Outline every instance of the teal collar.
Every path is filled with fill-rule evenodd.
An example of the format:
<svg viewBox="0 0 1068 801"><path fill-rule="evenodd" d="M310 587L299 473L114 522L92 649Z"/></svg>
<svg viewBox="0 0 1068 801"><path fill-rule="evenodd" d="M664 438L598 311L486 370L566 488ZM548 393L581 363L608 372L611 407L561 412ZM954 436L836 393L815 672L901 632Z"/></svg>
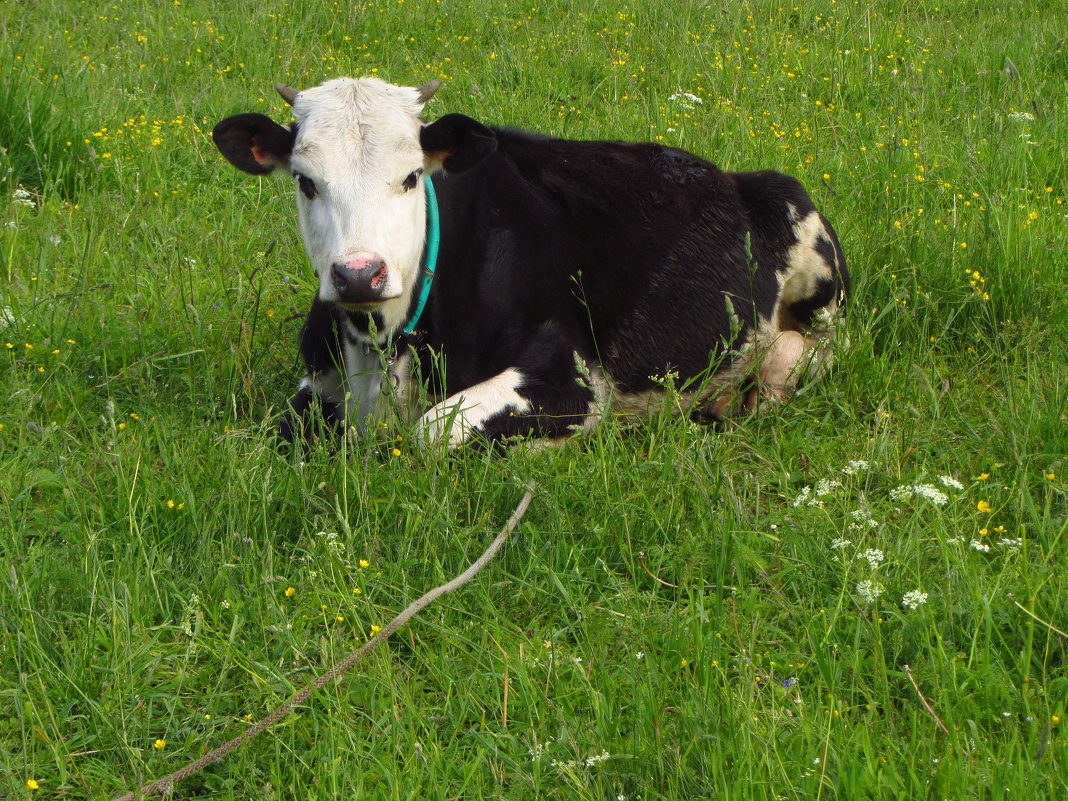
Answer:
<svg viewBox="0 0 1068 801"><path fill-rule="evenodd" d="M426 219L427 230L420 275L420 293L414 313L403 329L404 333L411 333L416 327L424 310L432 285L435 272L440 241L440 221L436 196L430 175L425 175Z"/></svg>

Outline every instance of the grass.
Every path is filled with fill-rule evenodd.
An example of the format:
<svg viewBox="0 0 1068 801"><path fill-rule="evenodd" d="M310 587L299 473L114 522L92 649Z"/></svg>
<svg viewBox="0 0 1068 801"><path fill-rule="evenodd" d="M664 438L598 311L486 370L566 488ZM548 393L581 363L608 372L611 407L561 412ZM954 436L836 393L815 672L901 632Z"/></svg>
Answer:
<svg viewBox="0 0 1068 801"><path fill-rule="evenodd" d="M480 4L471 0L296 4L267 0L249 9L192 1L89 6L57 0L1 11L0 190L0 796L105 800L175 769L241 730L354 648L413 598L467 566L499 528L532 477L540 489L514 540L477 581L426 611L388 646L275 730L177 789L178 798L558 799L1057 799L1068 789L1065 555L1068 424L1065 143L1068 139L1068 57L1058 33L1062 3L867 2L605 3ZM805 389L787 406L718 432L659 414L640 426L611 422L562 448L445 456L410 449L404 427L390 429L399 457L356 440L293 465L266 436L296 377L295 336L312 288L286 184L239 175L217 156L207 134L220 117L252 109L287 118L273 81L306 87L334 75L374 74L408 85L446 79L427 115L456 112L575 138L649 139L688 148L733 169L776 167L801 178L840 233L855 279L846 349L825 381Z"/></svg>

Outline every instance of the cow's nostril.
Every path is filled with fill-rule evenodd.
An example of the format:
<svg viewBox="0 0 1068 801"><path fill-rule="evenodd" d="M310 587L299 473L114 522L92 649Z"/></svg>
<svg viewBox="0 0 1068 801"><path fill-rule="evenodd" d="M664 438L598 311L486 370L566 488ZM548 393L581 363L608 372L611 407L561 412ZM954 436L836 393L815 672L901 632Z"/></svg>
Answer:
<svg viewBox="0 0 1068 801"><path fill-rule="evenodd" d="M370 285L374 288L380 287L385 281L388 274L388 270L384 261L379 260L369 265L368 269L376 268L370 278Z"/></svg>

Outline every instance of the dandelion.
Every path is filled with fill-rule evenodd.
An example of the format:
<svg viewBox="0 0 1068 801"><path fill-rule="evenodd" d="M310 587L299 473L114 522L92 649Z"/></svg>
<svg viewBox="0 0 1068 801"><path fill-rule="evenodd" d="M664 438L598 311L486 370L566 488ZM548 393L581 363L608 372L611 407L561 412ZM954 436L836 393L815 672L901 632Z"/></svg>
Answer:
<svg viewBox="0 0 1068 801"><path fill-rule="evenodd" d="M1055 473L1051 471L1052 472L1044 473L1044 477L1048 480L1052 480L1051 481L1056 479L1056 475Z"/></svg>
<svg viewBox="0 0 1068 801"><path fill-rule="evenodd" d="M360 559L358 562L359 567L362 568L366 568L370 566L370 562L368 560L364 559Z"/></svg>
<svg viewBox="0 0 1068 801"><path fill-rule="evenodd" d="M915 609L927 602L928 594L917 589L907 592L902 598L901 604L911 609Z"/></svg>
<svg viewBox="0 0 1068 801"><path fill-rule="evenodd" d="M382 630L381 627L373 623L370 627L370 631L371 631L373 635L378 633Z"/></svg>
<svg viewBox="0 0 1068 801"><path fill-rule="evenodd" d="M993 510L989 502L985 500L980 500L977 504L977 511L986 514L991 514Z"/></svg>
<svg viewBox="0 0 1068 801"><path fill-rule="evenodd" d="M990 472L984 472L976 476L975 480L980 481L987 480L990 476Z"/></svg>
<svg viewBox="0 0 1068 801"><path fill-rule="evenodd" d="M153 747L158 750L163 750L166 746L166 740L162 739L156 739L154 743L153 742Z"/></svg>
<svg viewBox="0 0 1068 801"><path fill-rule="evenodd" d="M26 780L26 785L27 789L32 790L30 791L39 789L39 783L31 778Z"/></svg>
<svg viewBox="0 0 1068 801"><path fill-rule="evenodd" d="M293 586L288 586L284 592L284 596L288 598L292 597L296 594L296 590Z"/></svg>
<svg viewBox="0 0 1068 801"><path fill-rule="evenodd" d="M395 456L400 456L402 452L399 448L394 447L391 451L392 455Z"/></svg>

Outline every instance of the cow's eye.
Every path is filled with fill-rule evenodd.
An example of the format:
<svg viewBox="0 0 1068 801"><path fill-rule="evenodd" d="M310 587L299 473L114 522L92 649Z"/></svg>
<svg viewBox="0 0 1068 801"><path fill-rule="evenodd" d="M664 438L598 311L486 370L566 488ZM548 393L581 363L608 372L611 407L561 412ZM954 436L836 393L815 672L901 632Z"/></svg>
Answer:
<svg viewBox="0 0 1068 801"><path fill-rule="evenodd" d="M309 178L305 175L300 173L294 173L294 177L296 178L299 187L303 194L309 199L314 198L317 194L317 189L313 180Z"/></svg>
<svg viewBox="0 0 1068 801"><path fill-rule="evenodd" d="M423 168L419 168L408 175L402 183L402 187L405 192L415 188L419 177L423 172Z"/></svg>

